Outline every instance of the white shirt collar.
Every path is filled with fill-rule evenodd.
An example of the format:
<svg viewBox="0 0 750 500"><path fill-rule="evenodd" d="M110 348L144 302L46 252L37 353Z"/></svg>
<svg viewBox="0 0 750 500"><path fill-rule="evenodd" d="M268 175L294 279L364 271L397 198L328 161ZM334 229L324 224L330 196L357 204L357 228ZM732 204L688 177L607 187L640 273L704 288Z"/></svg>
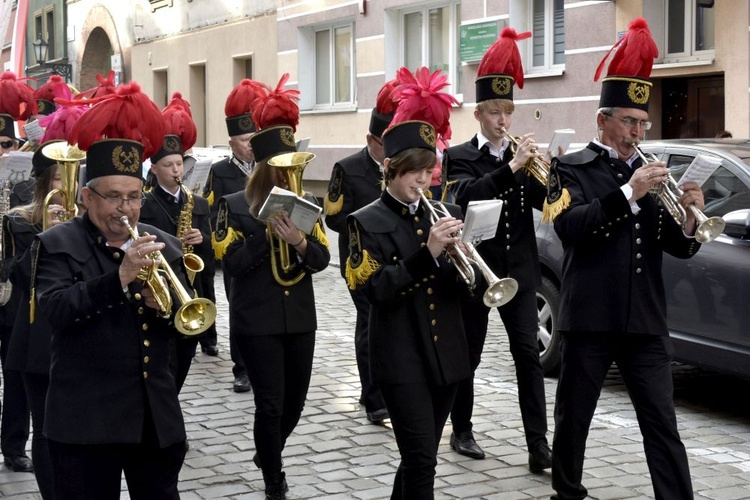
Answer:
<svg viewBox="0 0 750 500"><path fill-rule="evenodd" d="M176 193L172 193L165 188L160 184L159 185L159 186L163 191L167 193L174 198L176 202L179 202L180 200L181 189L178 187Z"/></svg>
<svg viewBox="0 0 750 500"><path fill-rule="evenodd" d="M608 152L610 158L615 159L619 159L619 156L616 150L602 143L597 139L593 139L593 142L603 149ZM628 166L632 167L633 162L640 156L634 151L633 155L624 162L628 164Z"/></svg>
<svg viewBox="0 0 750 500"><path fill-rule="evenodd" d="M509 141L507 137L503 137L500 149L496 148L492 142L483 135L480 130L477 134L477 142L478 140L477 148L480 149L486 144L488 147L490 154L498 158L502 158L505 150L508 147Z"/></svg>

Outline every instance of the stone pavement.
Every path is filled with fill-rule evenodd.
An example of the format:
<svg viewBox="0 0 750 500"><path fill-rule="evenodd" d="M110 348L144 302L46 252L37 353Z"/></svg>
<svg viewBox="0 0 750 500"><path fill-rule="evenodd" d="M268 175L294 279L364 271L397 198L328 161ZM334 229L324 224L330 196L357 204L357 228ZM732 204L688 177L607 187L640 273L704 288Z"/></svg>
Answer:
<svg viewBox="0 0 750 500"><path fill-rule="evenodd" d="M337 267L332 266L315 277L319 325L313 374L305 411L283 454L291 499L389 499L393 477L400 458L390 426L369 425L358 402L359 387L353 348L354 310ZM237 394L231 391L232 378L227 336L227 308L220 277L216 277L221 355L212 358L198 352L181 397L191 447L180 476L182 499L263 499L262 473L253 465L253 393ZM475 436L487 454L486 460L476 461L453 453L447 445L451 427L447 425L439 451L436 485L436 499L517 499L550 498L550 471L538 476L529 473L512 362L498 314L493 314L485 353L476 378ZM722 500L750 498L750 412L742 401L750 384L678 366L675 371L679 426L688 451L696 498ZM609 376L589 435L584 482L594 499L636 499L653 497L637 423L626 393L614 368ZM15 500L40 498L32 474L13 473L0 466L0 497ZM546 379L550 432L556 379ZM729 387L734 394L705 403L721 387ZM122 499L129 498L123 485ZM334 234L330 246L336 248Z"/></svg>

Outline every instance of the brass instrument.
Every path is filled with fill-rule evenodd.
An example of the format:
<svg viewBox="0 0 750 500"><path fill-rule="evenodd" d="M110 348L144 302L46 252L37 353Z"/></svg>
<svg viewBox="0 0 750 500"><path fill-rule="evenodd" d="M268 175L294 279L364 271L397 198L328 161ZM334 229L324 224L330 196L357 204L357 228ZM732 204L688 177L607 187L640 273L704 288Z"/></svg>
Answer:
<svg viewBox="0 0 750 500"><path fill-rule="evenodd" d="M201 334L209 328L215 321L217 312L215 304L206 298L192 298L183 286L159 250L148 255L154 263L149 267L144 267L139 271L137 279L141 280L152 292L160 310L160 315L165 318L170 316L173 304L170 289L174 291L179 301L180 306L174 318L174 325L180 333L190 336ZM137 231L131 227L130 222L127 216L122 216L119 220L126 227L134 240L139 237ZM160 279L163 274L167 283Z"/></svg>
<svg viewBox="0 0 750 500"><path fill-rule="evenodd" d="M472 256L470 260L459 247L458 243L453 243L449 246L453 249L454 253L447 252L447 258L451 261L470 290L476 288L476 276L471 265L472 261L476 264L488 285L487 289L483 296L483 302L488 307L498 307L506 304L514 297L518 290L518 282L511 277L499 278L495 275L476 250L475 246L469 242L464 243ZM440 216L424 194L423 190L417 189L422 203L430 216L430 221L433 225L439 220ZM450 214L442 203L436 204L445 215ZM460 239L460 231L456 236Z"/></svg>
<svg viewBox="0 0 750 500"><path fill-rule="evenodd" d="M550 169L550 164L545 160L543 155L537 154L534 149L535 156L527 161L523 168L527 175L529 175L536 179L541 185L546 186L548 185L548 181ZM503 132L509 140L511 144L511 150L515 155L521 138L510 135L504 127L501 127Z"/></svg>
<svg viewBox="0 0 750 500"><path fill-rule="evenodd" d="M47 212L52 199L54 195L60 194L64 211L59 211L56 215L59 220L66 221L74 217L78 214L77 199L77 186L79 174L80 161L85 157L85 153L75 146L71 146L63 142L54 142L43 147L41 153L48 158L55 160L60 167L61 173L61 188L51 190L46 196L43 203L43 222L42 220L43 231L48 229Z"/></svg>
<svg viewBox="0 0 750 500"><path fill-rule="evenodd" d="M183 183L181 178L175 176L175 179L185 197L185 202L178 218L176 234L177 238L181 240L192 228L192 213L194 205L194 199L193 194ZM183 255L183 259L189 281L193 285L195 276L205 268L204 263L200 256L194 253L193 245L183 244L182 249Z"/></svg>
<svg viewBox="0 0 750 500"><path fill-rule="evenodd" d="M687 215L684 208L677 202L683 193L671 174L668 174L667 180L659 184L650 190L650 193L658 199L680 226L684 228L687 222ZM694 205L690 204L688 207L695 217L697 224L695 235L696 240L701 243L707 243L712 241L720 235L724 230L726 222L721 218L717 216L709 218L699 209ZM638 148L638 143L633 142L632 145L644 164L651 163L659 160L654 155L646 154Z"/></svg>
<svg viewBox="0 0 750 500"><path fill-rule="evenodd" d="M302 175L305 168L315 157L314 153L302 152L293 152L279 155L271 158L267 161L268 165L279 169L285 177L289 190L301 197L304 193L302 186ZM271 223L267 222L267 226L269 234L270 251L272 271L275 280L282 286L291 286L299 282L305 275L305 271L301 271L298 275L289 280L282 278L279 272L279 266L284 273L289 273L297 264L291 262L289 249L289 245L275 234L271 228Z"/></svg>
<svg viewBox="0 0 750 500"><path fill-rule="evenodd" d="M3 180L0 184L0 216L7 214L10 209L10 199L11 189L9 180ZM5 306L10 299L12 292L12 284L8 278L6 281L0 281L0 306ZM0 239L0 256L4 256L3 253L6 247L5 236L5 231L3 230Z"/></svg>

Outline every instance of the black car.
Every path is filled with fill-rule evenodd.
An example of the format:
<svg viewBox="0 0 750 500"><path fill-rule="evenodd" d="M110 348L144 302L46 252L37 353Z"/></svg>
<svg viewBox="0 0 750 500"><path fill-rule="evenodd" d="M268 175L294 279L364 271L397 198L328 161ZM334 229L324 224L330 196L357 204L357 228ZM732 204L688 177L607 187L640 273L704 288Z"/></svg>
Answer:
<svg viewBox="0 0 750 500"><path fill-rule="evenodd" d="M721 158L721 165L703 185L706 217L720 216L727 222L724 232L712 242L704 244L696 255L686 261L664 254L663 269L668 311L668 325L675 349L675 360L741 376L750 376L750 141L735 139L683 139L642 142L641 149L665 161L676 181L698 154ZM562 246L551 224L541 223L541 213L536 213L536 234L543 279L537 294L539 317L539 341L541 362L547 375L556 375L560 364L559 340L556 328L558 300L563 252Z"/></svg>

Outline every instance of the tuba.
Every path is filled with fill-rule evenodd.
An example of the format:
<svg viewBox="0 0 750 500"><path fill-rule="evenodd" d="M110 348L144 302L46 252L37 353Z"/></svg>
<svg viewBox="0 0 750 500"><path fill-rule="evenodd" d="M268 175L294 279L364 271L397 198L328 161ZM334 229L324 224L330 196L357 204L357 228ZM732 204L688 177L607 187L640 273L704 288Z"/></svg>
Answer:
<svg viewBox="0 0 750 500"><path fill-rule="evenodd" d="M163 257L160 251L156 251L148 256L153 262L152 266L143 268L139 271L137 279L143 281L152 292L159 307L160 315L165 318L170 316L173 304L170 289L174 291L179 301L180 306L174 318L174 325L180 333L190 336L198 335L204 332L216 321L216 305L206 298L192 298L182 285L172 269ZM127 216L122 216L119 221L126 227L134 240L139 237L137 231L131 227ZM167 284L160 279L162 275L166 278Z"/></svg>
<svg viewBox="0 0 750 500"><path fill-rule="evenodd" d="M548 185L548 181L550 169L550 164L545 160L543 155L537 153L535 148L534 150L535 156L527 161L523 168L527 175L531 176L537 180L541 185L546 187ZM509 140L511 144L511 150L515 155L519 144L519 138L511 135L507 131L505 127L501 127L503 132Z"/></svg>
<svg viewBox="0 0 750 500"><path fill-rule="evenodd" d="M183 183L181 178L175 176L175 179L185 197L185 202L179 216L177 223L176 237L181 240L192 228L192 212L194 205L194 198L192 193ZM183 255L183 259L187 274L190 283L193 284L196 275L204 269L204 263L200 256L192 252L194 246L183 243L182 249Z"/></svg>
<svg viewBox="0 0 750 500"><path fill-rule="evenodd" d="M449 245L455 250L454 254L447 253L447 257L454 265L471 292L476 286L476 276L471 265L472 261L476 264L488 284L488 288L483 296L483 302L489 308L503 306L512 299L518 290L518 284L516 280L510 277L498 278L481 257L472 243L464 243L471 253L471 260L458 247L458 243L453 243ZM423 205L430 216L430 222L434 225L440 217L421 189L417 189ZM439 202L438 206L443 214L448 214L446 207ZM460 233L455 236L460 238Z"/></svg>
<svg viewBox="0 0 750 500"><path fill-rule="evenodd" d="M43 146L41 153L48 158L55 160L60 167L61 171L61 188L54 189L47 194L43 202L43 231L48 229L47 213L52 197L57 194L61 195L64 209L57 214L58 219L62 221L66 221L74 217L78 214L77 199L77 185L79 174L80 161L85 157L85 153L75 146L71 146L63 142L57 142Z"/></svg>
<svg viewBox="0 0 750 500"><path fill-rule="evenodd" d="M291 152L272 157L268 160L267 164L280 170L284 176L289 190L301 197L304 193L302 186L302 175L305 168L315 157L314 153L302 152ZM291 286L299 282L305 275L305 271L301 271L294 278L288 279L283 278L279 270L289 274L298 264L291 262L289 246L286 242L273 233L270 222L268 222L269 240L271 248L270 252L272 271L275 280L282 286Z"/></svg>
<svg viewBox="0 0 750 500"><path fill-rule="evenodd" d="M684 228L687 221L687 215L684 208L679 204L678 199L682 196L683 192L670 173L667 180L651 189L650 194L657 198L679 225ZM688 206L695 217L697 224L697 229L695 235L695 239L701 243L707 243L712 241L720 235L724 230L726 222L721 218L717 216L709 218L699 209L693 205ZM638 143L634 142L631 144L644 164L659 161L654 155L646 154L638 147Z"/></svg>

